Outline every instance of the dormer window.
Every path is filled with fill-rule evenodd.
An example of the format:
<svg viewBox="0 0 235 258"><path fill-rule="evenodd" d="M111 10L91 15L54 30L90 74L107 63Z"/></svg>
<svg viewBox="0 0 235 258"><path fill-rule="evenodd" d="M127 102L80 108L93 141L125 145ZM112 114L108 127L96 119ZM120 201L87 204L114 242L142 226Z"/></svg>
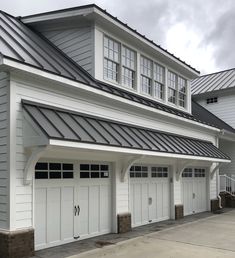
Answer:
<svg viewBox="0 0 235 258"><path fill-rule="evenodd" d="M171 103L176 104L176 100L177 86L177 75L169 71L168 74L168 101Z"/></svg>
<svg viewBox="0 0 235 258"><path fill-rule="evenodd" d="M187 92L187 80L181 77L170 71L168 71L168 102L178 106L181 107L186 108Z"/></svg>
<svg viewBox="0 0 235 258"><path fill-rule="evenodd" d="M153 76L154 82L153 93L154 97L158 98L159 99L163 99L164 97L164 81L165 69L161 66L155 63L154 62Z"/></svg>
<svg viewBox="0 0 235 258"><path fill-rule="evenodd" d="M151 95L152 93L152 73L153 75L152 66L153 66L152 61L144 57L141 57L141 65L140 63L141 69L141 91L145 94Z"/></svg>
<svg viewBox="0 0 235 258"><path fill-rule="evenodd" d="M134 88L135 82L136 72L135 74L136 68L136 53L130 49L124 46L122 48L122 84L127 87L132 88Z"/></svg>
<svg viewBox="0 0 235 258"><path fill-rule="evenodd" d="M113 40L107 37L104 37L104 77L105 79L117 82L119 81L119 76L120 54L120 44Z"/></svg>
<svg viewBox="0 0 235 258"><path fill-rule="evenodd" d="M186 106L186 84L187 84L186 80L180 77L178 77L178 81L179 97L179 106L183 107L184 109Z"/></svg>

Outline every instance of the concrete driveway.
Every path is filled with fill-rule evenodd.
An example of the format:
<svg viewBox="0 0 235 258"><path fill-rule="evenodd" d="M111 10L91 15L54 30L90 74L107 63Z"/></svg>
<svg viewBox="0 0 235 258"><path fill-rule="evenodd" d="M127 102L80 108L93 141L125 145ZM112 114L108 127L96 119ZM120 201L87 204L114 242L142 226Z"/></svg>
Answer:
<svg viewBox="0 0 235 258"><path fill-rule="evenodd" d="M80 258L84 257L89 258L97 258L102 257L113 258L115 257L140 258L207 258L213 257L224 258L222 257L231 258L235 258L235 210L233 210L219 215L215 215L210 217L193 222L177 226L158 232L156 232L108 246L98 249L93 250L77 255L72 256L69 258Z"/></svg>

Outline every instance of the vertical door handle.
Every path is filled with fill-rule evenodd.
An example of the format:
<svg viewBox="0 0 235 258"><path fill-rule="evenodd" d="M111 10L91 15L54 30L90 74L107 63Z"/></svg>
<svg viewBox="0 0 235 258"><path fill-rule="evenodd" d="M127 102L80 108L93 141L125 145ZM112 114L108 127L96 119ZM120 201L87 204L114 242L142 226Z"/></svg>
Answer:
<svg viewBox="0 0 235 258"><path fill-rule="evenodd" d="M75 212L74 216L76 216L77 212L77 208L78 207L74 206L74 212Z"/></svg>
<svg viewBox="0 0 235 258"><path fill-rule="evenodd" d="M193 194L193 199L195 199L195 195L196 196L194 192Z"/></svg>
<svg viewBox="0 0 235 258"><path fill-rule="evenodd" d="M77 216L79 216L80 212L80 206L78 204L77 209L78 213Z"/></svg>

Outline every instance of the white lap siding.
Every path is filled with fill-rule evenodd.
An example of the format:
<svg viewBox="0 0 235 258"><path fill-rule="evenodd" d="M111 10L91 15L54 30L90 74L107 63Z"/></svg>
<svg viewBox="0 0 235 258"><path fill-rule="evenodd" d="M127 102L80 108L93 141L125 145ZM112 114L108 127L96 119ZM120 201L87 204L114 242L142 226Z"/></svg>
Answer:
<svg viewBox="0 0 235 258"><path fill-rule="evenodd" d="M9 176L8 169L8 151L9 143L8 134L9 136L8 129L9 121L8 117L9 111L8 112L9 94L9 79L8 74L2 72L0 75L0 229L7 229L9 226L8 216L9 194L8 180Z"/></svg>
<svg viewBox="0 0 235 258"><path fill-rule="evenodd" d="M71 28L63 29L43 28L39 28L42 34L77 63L81 66L88 72L93 75L93 62L94 54L93 56L94 44L94 27L89 24L82 27Z"/></svg>

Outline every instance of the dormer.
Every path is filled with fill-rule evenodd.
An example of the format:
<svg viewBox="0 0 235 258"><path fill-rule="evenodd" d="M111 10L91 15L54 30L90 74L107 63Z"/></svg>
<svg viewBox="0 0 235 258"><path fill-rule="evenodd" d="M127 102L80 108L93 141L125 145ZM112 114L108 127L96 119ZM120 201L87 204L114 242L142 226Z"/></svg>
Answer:
<svg viewBox="0 0 235 258"><path fill-rule="evenodd" d="M131 28L96 5L87 5L79 7L24 17L22 21L28 24L45 36L46 38L98 80L136 93L150 99L178 109L191 114L191 90L190 81L198 76L199 72L139 33Z"/></svg>

